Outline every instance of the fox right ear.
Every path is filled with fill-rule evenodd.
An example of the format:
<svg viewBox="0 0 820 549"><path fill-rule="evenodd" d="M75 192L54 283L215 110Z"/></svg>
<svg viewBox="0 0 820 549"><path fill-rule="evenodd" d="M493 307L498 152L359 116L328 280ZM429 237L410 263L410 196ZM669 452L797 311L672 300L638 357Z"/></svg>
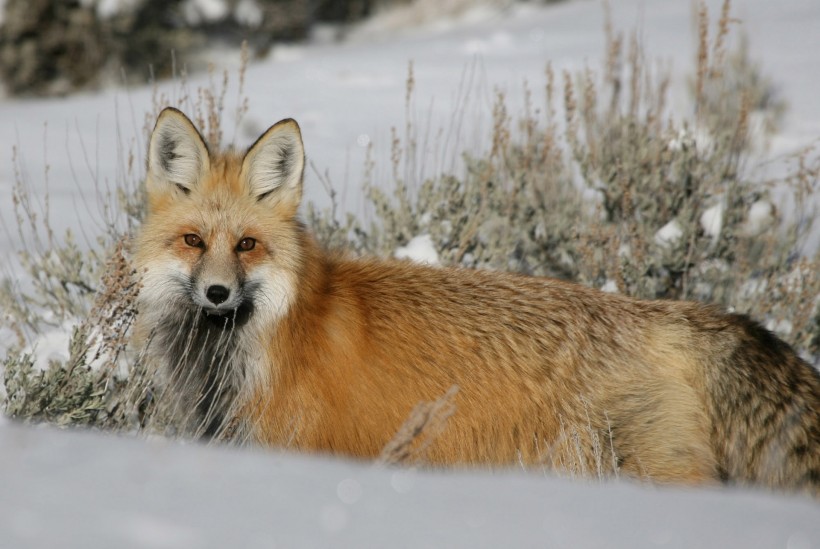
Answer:
<svg viewBox="0 0 820 549"><path fill-rule="evenodd" d="M290 205L295 210L299 205L301 199L305 160L304 147L299 126L294 119L284 119L269 128L248 150L243 160L242 175L248 183L252 195L259 201L267 197Z"/></svg>
<svg viewBox="0 0 820 549"><path fill-rule="evenodd" d="M188 194L208 171L210 161L207 147L201 135L190 120L180 111L169 106L160 113L150 139L148 154L148 168L147 189L149 193L173 186Z"/></svg>

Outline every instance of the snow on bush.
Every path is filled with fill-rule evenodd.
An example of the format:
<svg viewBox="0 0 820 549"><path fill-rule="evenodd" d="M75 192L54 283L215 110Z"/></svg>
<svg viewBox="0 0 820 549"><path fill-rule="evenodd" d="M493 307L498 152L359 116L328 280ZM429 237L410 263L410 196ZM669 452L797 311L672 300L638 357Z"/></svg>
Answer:
<svg viewBox="0 0 820 549"><path fill-rule="evenodd" d="M399 259L408 259L415 262L435 266L440 265L439 257L434 245L432 238L429 234L423 234L412 238L406 245L396 249L394 256Z"/></svg>
<svg viewBox="0 0 820 549"><path fill-rule="evenodd" d="M705 234L711 238L713 242L717 242L719 239L723 225L723 221L725 206L723 202L719 199L718 203L703 211L700 217L700 225Z"/></svg>
<svg viewBox="0 0 820 549"><path fill-rule="evenodd" d="M683 235L683 230L680 224L677 220L672 220L659 229L655 234L654 240L659 246L668 247L674 247Z"/></svg>

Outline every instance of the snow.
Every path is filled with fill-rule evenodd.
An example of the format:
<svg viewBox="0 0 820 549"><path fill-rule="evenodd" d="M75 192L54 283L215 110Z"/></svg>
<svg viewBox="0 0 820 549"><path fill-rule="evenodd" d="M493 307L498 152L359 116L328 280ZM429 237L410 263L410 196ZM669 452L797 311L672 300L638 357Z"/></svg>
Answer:
<svg viewBox="0 0 820 549"><path fill-rule="evenodd" d="M103 434L27 427L0 421L0 520L4 544L13 547L412 547L820 547L820 523L817 502L737 490L683 490L616 482L600 485L557 479L538 472L434 472L383 469L344 461L263 451L222 449L110 437ZM525 80L534 91L542 85L545 63L551 59L556 73L602 64L603 16L600 2L580 0L545 6L430 2L418 6L451 10L393 19L390 25L369 22L343 43L322 41L294 46L275 46L270 57L248 67L245 89L252 109L241 122L234 119L230 102L237 89L227 94L225 141L245 148L275 121L289 116L299 120L310 161L304 196L324 207L329 203L318 176L327 173L345 210L361 214L365 202L361 189L368 151L376 163L370 179L377 184L391 180L390 147L392 126L402 139L406 113L422 138L411 186L442 170L458 169L462 150L481 147L491 126L490 113L496 87L506 93L512 115L521 107ZM9 198L15 177L12 146L18 147L17 165L36 194L48 187L54 232L72 228L85 246L95 246L95 236L103 230L97 193L113 186L133 150L136 165L144 165L144 113L152 109L152 90L148 86L129 90L114 88L51 100L3 98L0 107L0 201L2 273L19 274L12 255L20 245ZM818 25L820 5L816 0L735 0L732 10L750 36L751 58L760 59L791 107L767 154L770 158L815 143L820 134ZM615 28L631 29L637 21L648 55L674 64L671 107L676 114L692 112L685 91L696 46L691 24L691 3L656 0L620 0L612 5ZM227 3L215 0L187 0L192 16L208 18L227 12ZM680 135L676 145L708 146L709 136L698 130ZM674 219L659 232L659 242L669 245L683 236ZM46 333L35 348L46 357L66 340ZM416 98L405 108L407 65L413 61ZM766 217L763 204L750 208L749 227L762 227ZM435 251L427 234L413 247L430 259ZM237 66L237 52L212 51L215 60ZM179 83L161 83L159 93L180 97ZM208 76L189 76L189 91L207 83ZM711 14L719 13L720 0L708 0ZM778 162L766 162L766 170L782 169Z"/></svg>
<svg viewBox="0 0 820 549"><path fill-rule="evenodd" d="M766 329L775 333L779 336L783 338L788 337L793 330L793 326L792 322L787 319L781 319L777 320L773 319L769 319L765 324Z"/></svg>
<svg viewBox="0 0 820 549"><path fill-rule="evenodd" d="M619 289L616 281L611 279L607 279L600 289L604 292L609 293L619 293Z"/></svg>
<svg viewBox="0 0 820 549"><path fill-rule="evenodd" d="M706 151L710 149L714 141L710 133L704 128L697 128L694 132L686 128L682 128L678 132L677 136L673 137L669 143L669 147L673 150L679 151L686 147L693 147L697 150L702 151ZM749 131L753 134L753 129Z"/></svg>
<svg viewBox="0 0 820 549"><path fill-rule="evenodd" d="M700 217L700 224L705 234L711 237L713 243L717 242L721 233L725 208L725 202L719 199L717 203L703 211Z"/></svg>
<svg viewBox="0 0 820 549"><path fill-rule="evenodd" d="M145 0L95 0L97 16L103 19L109 19L121 14L131 12Z"/></svg>
<svg viewBox="0 0 820 549"><path fill-rule="evenodd" d="M497 32L485 38L470 40L464 43L461 48L461 51L470 55L474 54L483 55L488 53L511 48L514 43L512 36L505 32Z"/></svg>
<svg viewBox="0 0 820 549"><path fill-rule="evenodd" d="M425 26L438 31L447 31L466 22L475 23L497 19L500 10L507 4L507 0L415 0L404 5L399 4L389 9L383 10L358 26L350 35L350 40L365 40L394 32L405 32L410 28Z"/></svg>
<svg viewBox="0 0 820 549"><path fill-rule="evenodd" d="M71 340L71 336L74 326L74 322L66 322L59 326L37 335L30 345L22 352L32 356L35 368L42 370L47 370L50 361L65 362L69 357L69 345Z"/></svg>
<svg viewBox="0 0 820 549"><path fill-rule="evenodd" d="M663 247L674 247L683 235L683 230L679 222L673 219L656 232L654 239L655 243Z"/></svg>
<svg viewBox="0 0 820 549"><path fill-rule="evenodd" d="M349 461L258 450L204 447L158 440L142 441L89 432L61 432L49 427L36 429L14 424L0 428L0 471L4 471L0 503L0 521L4 547L119 548L329 547L340 548L391 547L428 548L571 547L575 549L603 547L742 548L811 547L820 543L817 502L731 489L676 490L621 482L585 483L514 470L497 472L441 472L387 469Z"/></svg>
<svg viewBox="0 0 820 549"><path fill-rule="evenodd" d="M241 24L253 27L259 26L263 20L263 12L255 0L239 0L234 10L234 19Z"/></svg>
<svg viewBox="0 0 820 549"><path fill-rule="evenodd" d="M225 18L229 11L229 8L224 0L187 0L182 7L185 19L188 24L194 26L204 22L214 22Z"/></svg>
<svg viewBox="0 0 820 549"><path fill-rule="evenodd" d="M770 201L761 199L756 201L751 205L746 219L742 228L743 234L754 237L762 234L773 226L776 220L776 208Z"/></svg>
<svg viewBox="0 0 820 549"><path fill-rule="evenodd" d="M400 247L395 251L394 256L399 259L408 259L415 262L425 264L436 266L440 264L439 257L431 237L428 233L414 237L410 240L406 246Z"/></svg>

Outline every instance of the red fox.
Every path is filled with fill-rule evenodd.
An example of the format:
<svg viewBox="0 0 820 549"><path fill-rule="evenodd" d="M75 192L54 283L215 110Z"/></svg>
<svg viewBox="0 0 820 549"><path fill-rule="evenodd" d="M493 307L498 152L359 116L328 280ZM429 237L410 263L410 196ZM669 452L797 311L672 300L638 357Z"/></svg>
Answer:
<svg viewBox="0 0 820 549"><path fill-rule="evenodd" d="M298 218L305 160L300 128L294 120L283 120L268 129L245 153L210 151L194 125L179 111L169 107L160 114L149 143L146 185L148 212L138 242L136 261L142 275L138 335L148 346L147 357L161 363L180 410L207 436L220 436L231 426L258 444L366 458L376 458L418 402L434 400L456 385L455 411L427 449L426 458L432 465L550 465L549 452L575 444L587 466L663 482L695 484L724 482L820 492L820 375L783 342L746 317L697 303L636 300L557 280L497 272L425 266L399 260L358 259L322 250ZM591 434L579 443L577 433Z"/></svg>

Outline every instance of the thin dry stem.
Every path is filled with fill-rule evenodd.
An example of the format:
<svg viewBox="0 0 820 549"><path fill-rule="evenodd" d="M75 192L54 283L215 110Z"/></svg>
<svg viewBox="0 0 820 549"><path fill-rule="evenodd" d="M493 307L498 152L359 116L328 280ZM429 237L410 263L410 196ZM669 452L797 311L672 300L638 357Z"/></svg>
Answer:
<svg viewBox="0 0 820 549"><path fill-rule="evenodd" d="M455 398L458 392L458 387L454 384L443 396L434 401L421 403L416 406L391 440L383 449L377 461L383 465L407 465L419 462L424 459L424 454L444 430L449 419L456 411Z"/></svg>

